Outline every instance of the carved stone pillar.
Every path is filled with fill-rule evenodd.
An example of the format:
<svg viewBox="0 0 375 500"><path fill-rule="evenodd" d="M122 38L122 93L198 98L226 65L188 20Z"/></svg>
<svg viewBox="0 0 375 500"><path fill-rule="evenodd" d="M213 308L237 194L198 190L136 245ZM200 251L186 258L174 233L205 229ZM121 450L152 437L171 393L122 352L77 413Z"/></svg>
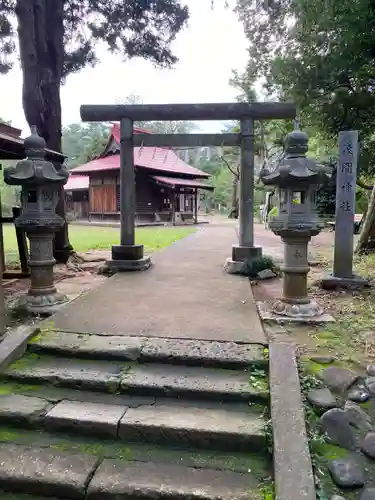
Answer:
<svg viewBox="0 0 375 500"><path fill-rule="evenodd" d="M283 153L277 161L263 170L260 175L264 184L276 186L278 193L278 205L277 215L269 220L269 227L276 235L280 236L284 244L284 260L281 270L283 274L283 296L271 305L271 312L277 316L299 319L317 318L323 315L323 308L308 297L307 276L309 271L308 256L308 244L312 236L319 234L323 226L316 213L316 193L318 188L329 177L325 168L306 156L308 149L308 136L297 128L286 137Z"/></svg>
<svg viewBox="0 0 375 500"><path fill-rule="evenodd" d="M60 186L66 183L69 175L66 167L56 170L53 164L45 159L45 141L37 135L36 128L32 126L32 134L24 142L26 154L26 159L20 161L16 166L5 169L4 178L7 184L21 186L22 213L15 221L15 225L26 231L30 244L30 258L29 263L31 275L31 284L27 294L20 299L20 306L25 307L27 311L37 314L51 314L66 302L66 297L58 293L54 284L53 269L55 262L53 255L53 240L55 232L61 228L65 222L55 211L58 200Z"/></svg>

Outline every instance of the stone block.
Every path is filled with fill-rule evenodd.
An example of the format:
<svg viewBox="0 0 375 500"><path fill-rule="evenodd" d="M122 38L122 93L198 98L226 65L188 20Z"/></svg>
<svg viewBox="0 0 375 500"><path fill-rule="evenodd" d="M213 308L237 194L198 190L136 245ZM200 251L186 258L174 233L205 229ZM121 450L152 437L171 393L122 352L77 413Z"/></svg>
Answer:
<svg viewBox="0 0 375 500"><path fill-rule="evenodd" d="M232 260L234 261L238 261L243 262L249 260L254 260L260 258L262 255L262 248L260 247L254 246L250 247L237 245L233 245L232 250Z"/></svg>
<svg viewBox="0 0 375 500"><path fill-rule="evenodd" d="M48 411L51 406L51 404L47 401L38 397L34 397L21 395L0 395L0 422L5 424L10 423L19 423L25 425L35 425L43 415Z"/></svg>
<svg viewBox="0 0 375 500"><path fill-rule="evenodd" d="M250 384L248 371L216 370L207 368L170 366L154 364L134 365L121 379L121 390L132 394L136 394L175 397L182 397L198 399L204 398L213 401L251 401L264 403L268 401L268 389L256 387Z"/></svg>
<svg viewBox="0 0 375 500"><path fill-rule="evenodd" d="M257 278L261 280L273 279L274 278L278 276L270 269L266 269L259 271L257 274Z"/></svg>
<svg viewBox="0 0 375 500"><path fill-rule="evenodd" d="M327 275L322 278L320 282L321 287L326 290L344 289L349 290L360 290L366 288L370 286L369 281L359 276L354 275L350 278L342 278L335 276L331 275Z"/></svg>
<svg viewBox="0 0 375 500"><path fill-rule="evenodd" d="M241 344L233 342L219 342L199 340L148 338L144 343L141 351L140 360L144 362L150 361L163 363L180 364L192 366L221 367L246 368L250 366L256 366L268 369L268 362L264 356L264 350L263 346L250 344Z"/></svg>
<svg viewBox="0 0 375 500"><path fill-rule="evenodd" d="M172 465L157 464L150 462L124 462L106 459L98 468L88 488L87 500L114 500L118 498L141 498L147 500L167 498L173 499L178 498L184 499L215 500L223 499L230 500L249 500L251 496L251 488L256 487L253 476L249 474L241 474L233 472L194 468Z"/></svg>
<svg viewBox="0 0 375 500"><path fill-rule="evenodd" d="M280 341L276 338L270 344L269 350L270 374L270 393L273 430L273 451L274 465L275 497L279 500L301 500L301 491L305 500L316 500L314 478L305 423L305 416L301 393L298 369L294 344L289 341Z"/></svg>
<svg viewBox="0 0 375 500"><path fill-rule="evenodd" d="M25 352L27 348L27 344L29 339L35 335L38 330L33 326L21 326L14 329L10 330L0 344L0 365L1 369L5 369L9 364L15 361L21 357Z"/></svg>
<svg viewBox="0 0 375 500"><path fill-rule="evenodd" d="M177 446L191 446L201 448L231 450L253 452L263 451L265 446L264 423L261 413L246 411L239 411L227 409L187 406L157 405L151 406L142 406L138 408L129 409L121 419L119 430L119 436L126 440L144 441Z"/></svg>
<svg viewBox="0 0 375 500"><path fill-rule="evenodd" d="M77 356L82 358L127 360L131 361L139 358L145 340L140 337L89 335L90 334L80 334L56 331L49 331L39 336L36 340L29 343L29 350L35 352L40 351L60 355Z"/></svg>
<svg viewBox="0 0 375 500"><path fill-rule="evenodd" d="M85 496L86 487L95 469L97 462L97 457L84 455L55 452L41 448L9 445L0 445L0 489L23 492L31 494L42 495L48 491L48 495L52 497L83 500Z"/></svg>
<svg viewBox="0 0 375 500"><path fill-rule="evenodd" d="M114 273L121 272L144 271L150 268L151 264L151 260L149 256L145 256L140 259L136 260L113 260L107 261L103 267L102 272L104 274L107 272Z"/></svg>
<svg viewBox="0 0 375 500"><path fill-rule="evenodd" d="M241 274L242 272L244 263L240 261L235 261L229 258L225 262L224 266L224 270L229 274Z"/></svg>
<svg viewBox="0 0 375 500"><path fill-rule="evenodd" d="M40 382L44 383L49 382L60 387L82 388L112 393L119 388L121 371L125 368L125 364L120 364L115 362L73 359L43 356L40 359L32 357L28 359L23 358L23 362L19 365L15 363L7 368L4 373L5 378L34 384Z"/></svg>
<svg viewBox="0 0 375 500"><path fill-rule="evenodd" d="M346 391L358 380L359 376L354 372L350 370L337 366L330 366L320 372L319 376L322 380L330 389L338 391L342 393Z"/></svg>
<svg viewBox="0 0 375 500"><path fill-rule="evenodd" d="M44 418L44 424L47 429L56 430L65 430L82 432L88 434L113 437L117 437L118 424L128 407L120 406L115 406L96 403L67 401L62 401L49 411Z"/></svg>
<svg viewBox="0 0 375 500"><path fill-rule="evenodd" d="M112 260L117 261L115 260L126 261L139 260L143 258L144 254L144 245L112 245Z"/></svg>

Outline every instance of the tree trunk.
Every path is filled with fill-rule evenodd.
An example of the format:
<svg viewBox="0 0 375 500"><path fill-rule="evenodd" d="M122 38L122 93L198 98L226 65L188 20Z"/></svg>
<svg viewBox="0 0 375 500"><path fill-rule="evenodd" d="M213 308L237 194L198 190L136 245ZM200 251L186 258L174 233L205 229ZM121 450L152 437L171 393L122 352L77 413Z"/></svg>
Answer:
<svg viewBox="0 0 375 500"><path fill-rule="evenodd" d="M238 211L239 207L238 202L238 187L239 179L237 175L233 175L232 190L231 208L229 216L229 218L238 218Z"/></svg>
<svg viewBox="0 0 375 500"><path fill-rule="evenodd" d="M64 0L17 0L16 10L21 63L23 74L23 106L26 119L30 127L35 124L39 135L45 139L48 148L61 153L61 138L62 132L60 90L64 57L64 28L63 24L64 10ZM61 186L59 200L56 211L65 221L64 227L55 235L55 260L65 263L68 259L71 249L68 237L68 227L65 215L65 198L63 185ZM58 169L60 165L55 165Z"/></svg>
<svg viewBox="0 0 375 500"><path fill-rule="evenodd" d="M373 244L369 245L369 243L375 239L375 186L373 187L369 203L367 210L366 217L362 227L358 241L355 249L355 253L360 253L369 249L371 245L373 249Z"/></svg>

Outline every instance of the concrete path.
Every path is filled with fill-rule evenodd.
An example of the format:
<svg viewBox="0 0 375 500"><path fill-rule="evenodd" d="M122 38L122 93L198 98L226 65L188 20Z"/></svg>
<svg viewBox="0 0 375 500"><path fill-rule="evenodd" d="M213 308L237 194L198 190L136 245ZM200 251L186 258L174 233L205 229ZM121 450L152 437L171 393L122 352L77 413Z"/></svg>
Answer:
<svg viewBox="0 0 375 500"><path fill-rule="evenodd" d="M147 272L118 274L105 281L102 285L72 302L50 319L55 329L85 333L108 334L243 342L252 343L266 343L266 338L259 319L250 285L247 278L225 274L223 267L226 258L230 256L232 244L238 241L235 224L221 223L200 228L197 232L161 251L151 256L154 266Z"/></svg>

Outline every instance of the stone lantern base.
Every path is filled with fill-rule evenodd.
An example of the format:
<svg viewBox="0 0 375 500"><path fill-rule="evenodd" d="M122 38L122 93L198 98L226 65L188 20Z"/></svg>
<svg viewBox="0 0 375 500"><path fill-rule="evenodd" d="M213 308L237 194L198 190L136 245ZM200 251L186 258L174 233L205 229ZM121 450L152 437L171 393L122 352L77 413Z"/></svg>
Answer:
<svg viewBox="0 0 375 500"><path fill-rule="evenodd" d="M66 296L56 291L47 295L34 295L28 294L21 297L18 300L16 307L24 310L31 314L39 315L48 316L56 312L64 305L69 301Z"/></svg>
<svg viewBox="0 0 375 500"><path fill-rule="evenodd" d="M316 324L328 322L334 322L335 320L332 316L324 312L323 308L316 302L312 300L304 304L289 304L278 298L276 301L268 302L257 302L258 311L262 320L267 321L272 321L278 323L307 323Z"/></svg>
<svg viewBox="0 0 375 500"><path fill-rule="evenodd" d="M277 299L272 305L272 312L276 314L281 316L294 317L299 317L308 318L320 316L324 314L323 308L314 300L310 300L306 303L289 303L281 299Z"/></svg>

